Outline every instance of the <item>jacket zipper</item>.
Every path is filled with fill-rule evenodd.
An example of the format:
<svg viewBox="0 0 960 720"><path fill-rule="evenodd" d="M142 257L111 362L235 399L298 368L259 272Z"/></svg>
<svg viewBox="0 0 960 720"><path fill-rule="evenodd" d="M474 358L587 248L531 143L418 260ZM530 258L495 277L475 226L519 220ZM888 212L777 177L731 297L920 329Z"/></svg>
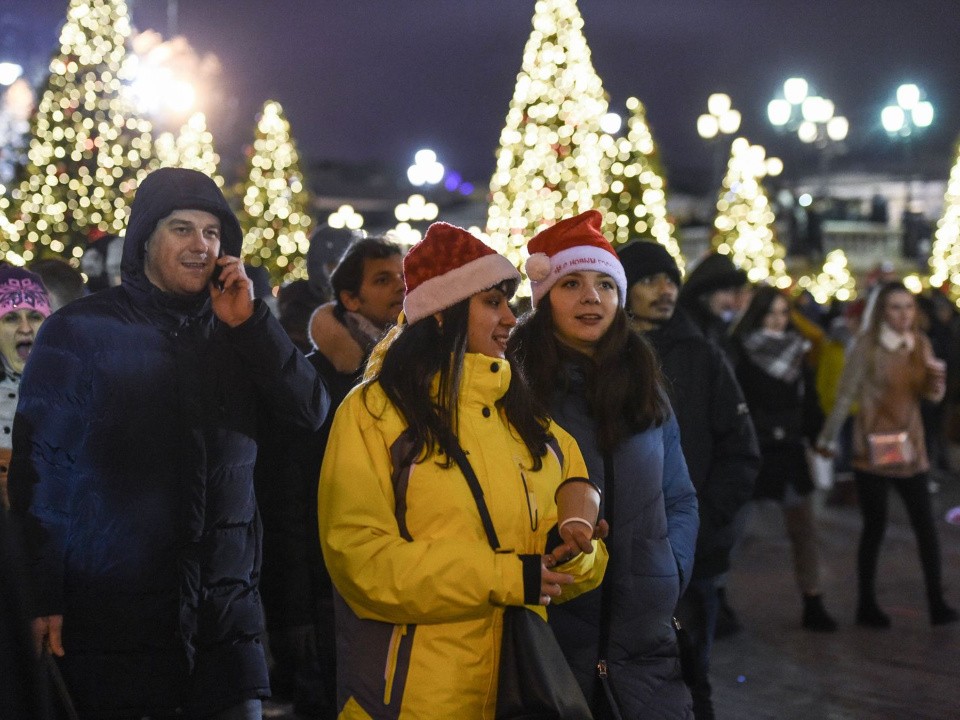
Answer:
<svg viewBox="0 0 960 720"><path fill-rule="evenodd" d="M397 667L397 663L402 637L406 635L407 631L407 624L394 626L388 650L384 675L385 683L383 702L385 706L391 703L393 684Z"/></svg>

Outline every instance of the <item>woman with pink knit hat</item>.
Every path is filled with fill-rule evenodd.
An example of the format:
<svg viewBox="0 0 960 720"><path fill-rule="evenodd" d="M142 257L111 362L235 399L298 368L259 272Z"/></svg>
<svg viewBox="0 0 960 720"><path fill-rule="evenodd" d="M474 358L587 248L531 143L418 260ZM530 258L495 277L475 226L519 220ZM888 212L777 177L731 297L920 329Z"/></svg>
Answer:
<svg viewBox="0 0 960 720"><path fill-rule="evenodd" d="M7 473L12 445L12 428L18 400L20 379L41 324L51 313L48 294L39 276L21 268L3 264L0 268L0 361L2 365L2 375L0 379L0 502L7 508Z"/></svg>
<svg viewBox="0 0 960 720"><path fill-rule="evenodd" d="M565 542L547 556L548 533L558 531L557 496L561 485L598 499L574 440L536 407L522 378L504 357L508 336L516 321L508 303L521 277L510 262L461 228L436 222L404 259L405 298L400 322L373 352L365 382L350 394L336 412L321 472L318 502L321 546L335 589L338 659L338 707L341 718L493 718L496 711L503 616L508 606L525 606L545 617L544 607L598 586L607 560L603 544L593 539L597 518L575 517L558 530ZM491 523L484 523L480 502L467 478L474 474Z"/></svg>
<svg viewBox="0 0 960 720"><path fill-rule="evenodd" d="M576 438L592 479L602 487L601 515L609 524L609 566L601 587L548 610L550 623L596 718L692 719L691 697L683 681L672 614L690 578L699 523L696 496L680 447L678 424L664 392L656 358L644 339L630 330L624 308L627 284L623 266L601 231L602 214L593 210L561 221L538 234L528 243L527 273L531 281L533 310L522 319L511 338L507 357L515 358L536 396L560 425Z"/></svg>

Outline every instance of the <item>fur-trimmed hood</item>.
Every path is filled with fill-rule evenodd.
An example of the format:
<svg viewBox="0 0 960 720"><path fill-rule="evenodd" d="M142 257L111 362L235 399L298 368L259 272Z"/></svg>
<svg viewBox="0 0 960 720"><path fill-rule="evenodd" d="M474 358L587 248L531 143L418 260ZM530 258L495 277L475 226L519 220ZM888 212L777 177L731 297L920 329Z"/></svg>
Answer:
<svg viewBox="0 0 960 720"><path fill-rule="evenodd" d="M366 359L366 352L355 340L346 326L333 313L337 302L329 302L318 307L312 315L309 324L309 335L311 343L318 352L325 356L338 372L348 374L357 372Z"/></svg>

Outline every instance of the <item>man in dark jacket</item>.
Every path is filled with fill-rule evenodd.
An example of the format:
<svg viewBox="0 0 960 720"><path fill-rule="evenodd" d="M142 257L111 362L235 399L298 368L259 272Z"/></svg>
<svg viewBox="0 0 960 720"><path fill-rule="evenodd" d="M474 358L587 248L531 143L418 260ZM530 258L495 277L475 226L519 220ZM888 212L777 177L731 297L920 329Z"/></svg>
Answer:
<svg viewBox="0 0 960 720"><path fill-rule="evenodd" d="M331 396L331 413L316 433L291 428L282 418L272 419L256 467L256 484L264 526L264 568L262 590L273 658L272 678L275 691L293 700L296 712L320 720L336 718L336 667L332 585L321 555L316 503L319 474L335 410L362 376L369 353L388 328L394 324L403 306L404 286L400 247L377 236L354 240L329 276L336 299L315 309L309 323L310 341L315 349L307 357L324 380Z"/></svg>
<svg viewBox="0 0 960 720"><path fill-rule="evenodd" d="M252 487L259 413L265 406L308 429L323 421L329 400L322 382L261 301L256 301L240 260L242 238L239 224L213 180L199 172L169 167L149 174L141 183L132 206L124 244L121 284L73 302L44 323L22 380L20 402L14 428L10 484L12 508L34 527L36 554L32 575L37 585L34 631L56 657L83 717L260 718L260 699L269 695L259 591L261 529Z"/></svg>
<svg viewBox="0 0 960 720"><path fill-rule="evenodd" d="M705 338L676 303L681 279L676 261L660 243L636 241L620 249L619 254L626 273L628 287L627 308L635 328L646 336L658 353L680 428L681 445L699 501L700 526L691 583L680 602L678 613L696 649L694 668L684 668L692 678L691 689L696 720L714 718L708 674L710 652L719 605L715 578L729 569L730 552L736 537L735 516L750 499L759 466L759 448L744 398L732 370L720 349Z"/></svg>
<svg viewBox="0 0 960 720"><path fill-rule="evenodd" d="M692 269L679 295L679 304L703 335L726 351L729 347L727 335L727 331L740 309L739 291L747 284L747 274L735 265L729 256L715 252L706 256Z"/></svg>

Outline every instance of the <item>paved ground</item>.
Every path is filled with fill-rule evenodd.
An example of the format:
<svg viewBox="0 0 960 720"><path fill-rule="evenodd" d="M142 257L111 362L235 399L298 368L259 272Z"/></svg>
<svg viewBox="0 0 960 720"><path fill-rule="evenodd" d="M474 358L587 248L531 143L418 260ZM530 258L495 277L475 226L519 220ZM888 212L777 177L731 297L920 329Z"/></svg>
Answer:
<svg viewBox="0 0 960 720"><path fill-rule="evenodd" d="M922 579L915 544L899 499L891 496L891 522L881 554L878 592L881 604L893 618L893 627L885 632L860 628L853 623L856 599L855 554L860 525L858 508L825 504L820 511L826 606L842 625L837 633L813 634L800 628L801 601L794 583L789 548L778 505L758 505L729 579L728 594L746 628L739 635L716 642L713 661L713 682L718 720L960 720L960 624L932 629L928 622ZM960 505L960 479L943 477L935 503L943 551L944 580L949 603L960 608L960 527L944 522L947 509ZM273 718L295 718L288 707L268 703L266 715Z"/></svg>
<svg viewBox="0 0 960 720"><path fill-rule="evenodd" d="M792 574L789 547L777 505L759 505L736 560L727 591L745 626L744 632L715 644L712 669L717 715L722 720L954 720L960 717L960 624L933 628L929 624L923 583L915 543L899 498L891 497L891 521L881 553L878 592L880 602L893 618L893 627L883 632L854 625L856 603L855 556L860 524L857 507L824 505L820 514L821 538L826 604L841 626L835 634L810 633L800 628L801 605ZM949 603L960 608L960 528L943 520L948 509L960 505L960 480L945 476L934 499L943 552L944 579Z"/></svg>

